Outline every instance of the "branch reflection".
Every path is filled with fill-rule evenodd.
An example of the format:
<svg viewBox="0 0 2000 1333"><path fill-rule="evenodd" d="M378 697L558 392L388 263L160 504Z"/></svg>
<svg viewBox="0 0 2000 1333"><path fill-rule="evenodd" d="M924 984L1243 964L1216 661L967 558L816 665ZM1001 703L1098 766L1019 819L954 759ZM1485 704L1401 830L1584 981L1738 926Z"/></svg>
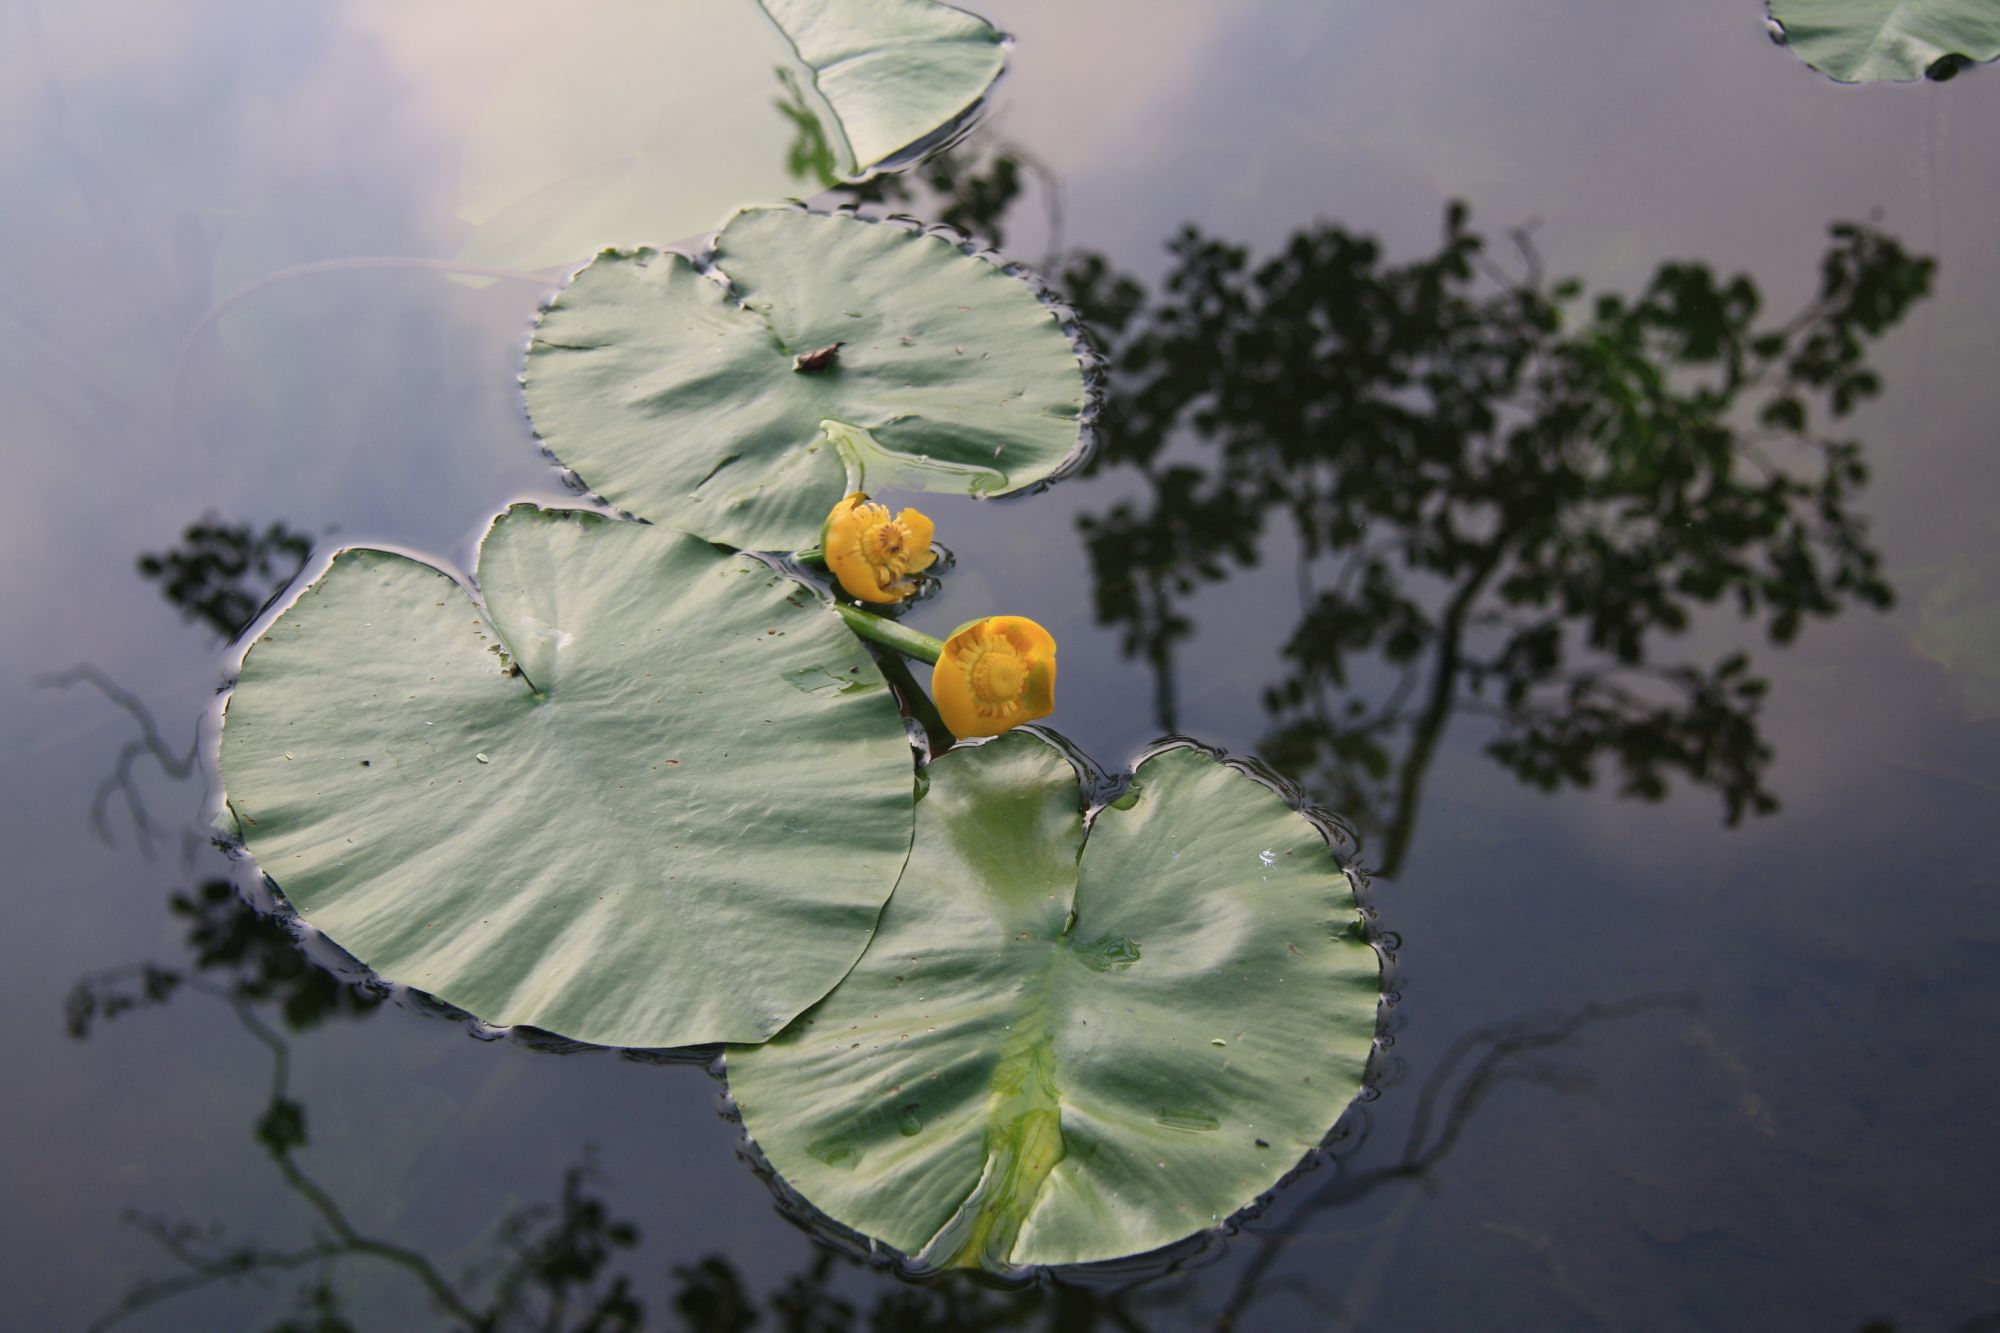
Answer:
<svg viewBox="0 0 2000 1333"><path fill-rule="evenodd" d="M1297 610L1281 641L1282 674L1264 686L1261 755L1381 844L1368 858L1377 875L1394 876L1408 856L1426 776L1453 714L1476 713L1493 724L1486 754L1527 785L1549 791L1614 777L1621 795L1657 801L1675 778L1715 792L1727 823L1777 808L1760 714L1768 684L1741 647L1703 659L1675 643L1711 608L1732 609L1773 644L1788 644L1808 621L1892 602L1859 502L1868 474L1861 443L1837 433L1844 418L1881 388L1872 346L1929 293L1935 265L1869 224L1832 224L1814 298L1784 319L1764 318L1757 283L1684 260L1662 263L1636 297L1548 278L1527 232L1504 263L1455 202L1431 256L1391 263L1376 241L1329 222L1299 228L1267 259L1188 226L1170 241L1171 269L1152 290L1094 251L1068 254L1055 279L1109 355L1108 387L1092 474L1136 477L1143 494L1080 519L1099 623L1119 628L1124 652L1152 668L1154 722L1165 733L1181 728L1176 656L1197 630L1194 599L1267 561L1291 563ZM980 156L960 150L917 176L930 206L976 234L998 237L1020 192L1019 155L1004 144Z"/></svg>
<svg viewBox="0 0 2000 1333"><path fill-rule="evenodd" d="M1185 1326L1193 1271L1214 1252L1212 1236L1177 1258L1133 1266L1111 1281L1058 1272L1028 1286L993 1286L963 1274L878 1287L866 1308L842 1294L843 1281L879 1268L794 1216L821 1245L809 1266L758 1297L727 1256L715 1255L673 1269L673 1318L650 1324L633 1274L620 1267L642 1248L640 1228L613 1213L588 1147L564 1173L556 1198L515 1209L497 1221L485 1253L459 1274L418 1248L381 1238L306 1167L312 1117L293 1086L294 1039L330 1022L364 1020L378 1011L387 991L326 969L302 951L288 915L247 903L225 879L170 894L170 910L186 924L187 964L143 963L92 974L77 982L65 1007L71 1036L86 1041L101 1024L193 994L226 1005L270 1059L269 1087L246 1136L313 1220L311 1242L283 1248L182 1219L133 1211L125 1219L159 1245L172 1269L136 1284L90 1327L106 1329L203 1288L297 1275L291 1314L271 1329L348 1330L342 1310L343 1270L354 1263L399 1269L451 1327L477 1333L522 1329L609 1333L653 1327L735 1333L755 1327L815 1333L1030 1329L1057 1331ZM1235 1328L1256 1302L1282 1292L1268 1274L1304 1217L1357 1203L1388 1185L1425 1179L1451 1154L1493 1088L1524 1080L1563 1094L1587 1085L1587 1079L1544 1062L1590 1027L1653 1010L1694 1007L1685 996L1648 996L1545 1019L1524 1018L1482 1027L1462 1036L1424 1080L1401 1156L1384 1166L1351 1167L1365 1141L1365 1128L1337 1146L1329 1180L1309 1194L1283 1230L1253 1233L1260 1247L1243 1266L1214 1327Z"/></svg>

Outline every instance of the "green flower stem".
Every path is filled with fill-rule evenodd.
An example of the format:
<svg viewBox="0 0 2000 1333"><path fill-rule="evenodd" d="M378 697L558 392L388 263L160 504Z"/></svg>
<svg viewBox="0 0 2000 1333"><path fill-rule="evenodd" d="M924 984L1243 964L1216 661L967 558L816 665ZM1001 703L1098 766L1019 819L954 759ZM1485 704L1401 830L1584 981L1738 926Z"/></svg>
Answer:
<svg viewBox="0 0 2000 1333"><path fill-rule="evenodd" d="M792 554L792 559L802 565L812 567L824 567L826 563L823 548L816 546L796 551Z"/></svg>
<svg viewBox="0 0 2000 1333"><path fill-rule="evenodd" d="M888 619L845 604L836 603L835 608L852 630L865 639L889 648L906 656L934 664L940 657L944 647L941 640Z"/></svg>
<svg viewBox="0 0 2000 1333"><path fill-rule="evenodd" d="M943 721L933 701L914 677L903 657L897 652L876 653L878 663L885 676L890 680L907 711L924 729L932 757L940 756L955 745L956 738Z"/></svg>

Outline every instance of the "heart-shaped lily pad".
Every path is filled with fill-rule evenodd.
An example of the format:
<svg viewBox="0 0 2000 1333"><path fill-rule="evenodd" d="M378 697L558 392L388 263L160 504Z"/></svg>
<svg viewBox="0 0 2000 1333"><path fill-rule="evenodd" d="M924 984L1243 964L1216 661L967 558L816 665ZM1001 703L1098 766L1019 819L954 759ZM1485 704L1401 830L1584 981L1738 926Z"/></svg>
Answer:
<svg viewBox="0 0 2000 1333"><path fill-rule="evenodd" d="M1129 799L1100 810L1085 831L1077 774L1061 753L1033 733L1017 731L980 747L953 750L933 763L910 859L867 953L836 989L768 1045L728 1052L728 1081L748 1132L781 1176L830 1217L930 1264L1002 1268L1093 1261L1152 1250L1210 1226L1251 1202L1319 1143L1361 1086L1376 1030L1380 961L1363 938L1353 888L1316 827L1269 788L1193 747L1164 750L1139 765Z"/></svg>
<svg viewBox="0 0 2000 1333"><path fill-rule="evenodd" d="M835 6L820 0L758 0L812 72L813 84L828 105L847 146L845 170L851 173L885 160L959 119L976 104L999 75L1005 63L1003 39L993 27L973 14L930 0L846 0Z"/></svg>
<svg viewBox="0 0 2000 1333"><path fill-rule="evenodd" d="M346 550L250 648L226 712L220 760L230 809L248 849L307 920L384 977L427 991L494 1024L528 1024L587 1042L646 1047L764 1039L833 986L863 949L910 846L913 776L903 723L878 671L849 630L807 590L756 561L654 526L518 505L497 520L481 545L478 574L485 612L445 573L399 554Z"/></svg>
<svg viewBox="0 0 2000 1333"><path fill-rule="evenodd" d="M530 345L524 379L529 412L546 445L594 490L643 517L745 549L793 549L814 543L832 505L851 489L1002 494L1033 485L1058 471L1077 452L1084 391L1082 368L1066 330L1029 285L944 239L862 219L783 208L742 211L719 234L713 257L730 285L702 273L677 253L607 251L582 270L543 315Z"/></svg>
<svg viewBox="0 0 2000 1333"><path fill-rule="evenodd" d="M2000 57L2000 9L1989 0L1771 0L1771 15L1784 28L1786 44L1808 64L1836 80L1850 83L1917 80L1951 58L1980 63Z"/></svg>

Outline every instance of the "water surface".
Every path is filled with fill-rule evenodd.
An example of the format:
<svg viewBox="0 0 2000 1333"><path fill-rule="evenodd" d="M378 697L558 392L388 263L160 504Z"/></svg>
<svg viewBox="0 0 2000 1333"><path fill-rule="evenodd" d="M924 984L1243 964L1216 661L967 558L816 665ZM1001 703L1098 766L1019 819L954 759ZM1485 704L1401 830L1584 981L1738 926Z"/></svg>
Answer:
<svg viewBox="0 0 2000 1333"><path fill-rule="evenodd" d="M1337 1161L1306 1172L1241 1229L1155 1263L1005 1292L903 1279L820 1247L738 1157L739 1135L702 1068L480 1040L405 997L355 1013L254 944L189 943L190 910L242 925L202 888L229 869L196 835L201 781L173 772L226 674L228 605L188 615L136 566L202 520L426 551L470 565L470 540L508 499L569 497L529 434L514 383L528 322L557 275L540 269L468 284L434 268L468 243L457 186L466 149L550 36L484 6L43 4L0 2L0 245L18 326L0 360L7 460L18 494L0 571L13 632L0 642L9 881L0 957L6 1024L7 1229L0 1288L20 1328L85 1327L136 1288L245 1241L297 1250L329 1229L255 1137L272 1092L272 1052L224 1001L192 989L69 1036L63 1001L78 980L145 961L228 985L268 958L295 1022L265 1004L310 1141L294 1155L356 1229L420 1255L447 1279L505 1263L509 1212L561 1200L565 1168L593 1159L589 1193L626 1222L578 1315L622 1273L648 1327L731 1328L732 1301L782 1328L784 1293L888 1327L1403 1328L1957 1328L2000 1312L2000 1165L1989 1130L2000 1058L2000 888L1984 838L2000 787L1993 357L1996 78L1978 68L1946 85L1839 88L1766 41L1755 4L1405 8L998 3L987 12L1019 39L991 116L965 148L1033 163L1003 226L1010 255L1094 252L1157 295L1183 225L1266 257L1316 225L1379 237L1385 264L1432 255L1448 199L1463 199L1509 272L1508 229L1528 226L1546 270L1629 295L1670 259L1748 274L1776 319L1810 299L1831 221L1868 219L1938 265L1934 287L1868 355L1884 391L1841 424L1873 471L1857 499L1895 606L1846 605L1782 645L1726 610L1649 641L1650 662L1710 664L1741 650L1771 686L1756 722L1776 811L1728 825L1717 784L1670 773L1664 800L1621 799L1612 771L1587 790L1538 791L1486 753L1498 723L1468 707L1441 729L1376 906L1402 945L1384 1076ZM1300 618L1299 552L1279 523L1179 600L1171 718L1150 665L1101 619L1081 520L1147 501L1138 472L1114 465L1025 503L929 505L959 564L920 622L937 629L994 609L1035 615L1063 644L1062 730L1104 763L1126 762L1168 726L1242 753L1271 748L1265 691L1295 669L1283 646ZM133 1315L132 1328L274 1327L321 1278L355 1327L451 1327L409 1265L353 1260L198 1288ZM775 110L665 132L700 161L780 161L790 128ZM166 753L131 752L139 720L91 682L36 683L85 662L145 709ZM1200 438L1180 432L1170 457L1212 469ZM631 17L608 3L565 10L579 25ZM1378 663L1349 687L1376 701L1392 683ZM1379 866L1391 832L1357 817Z"/></svg>

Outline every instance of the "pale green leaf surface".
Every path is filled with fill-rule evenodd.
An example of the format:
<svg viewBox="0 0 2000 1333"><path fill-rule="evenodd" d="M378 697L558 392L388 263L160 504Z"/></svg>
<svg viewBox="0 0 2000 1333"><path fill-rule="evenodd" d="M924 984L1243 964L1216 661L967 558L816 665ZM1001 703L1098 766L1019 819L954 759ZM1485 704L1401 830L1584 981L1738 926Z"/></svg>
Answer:
<svg viewBox="0 0 2000 1333"><path fill-rule="evenodd" d="M881 162L957 119L976 104L999 75L1006 61L1001 34L980 18L953 7L927 0L759 0L812 73L816 87L831 109L848 146L848 172Z"/></svg>
<svg viewBox="0 0 2000 1333"><path fill-rule="evenodd" d="M830 508L847 490L849 457L871 493L914 490L996 495L1024 488L1053 474L1077 450L1085 384L1075 349L1053 313L1027 284L944 240L883 223L777 207L740 212L716 241L715 260L731 287L698 273L684 257L647 250L603 253L546 309L530 344L524 381L529 413L548 448L603 496L643 517L744 549L793 549L814 543ZM834 365L816 374L797 371L793 358L841 342Z"/></svg>
<svg viewBox="0 0 2000 1333"><path fill-rule="evenodd" d="M727 1077L747 1131L782 1177L833 1219L930 1263L1009 1267L1094 1261L1151 1250L1213 1225L1252 1201L1317 1144L1360 1088L1376 1027L1380 961L1358 934L1353 889L1316 828L1268 788L1192 747L1160 752L1138 768L1136 803L1100 810L1085 839L1076 773L1057 749L1020 730L934 762L910 860L864 958L832 993L766 1046L730 1050Z"/></svg>
<svg viewBox="0 0 2000 1333"><path fill-rule="evenodd" d="M906 854L911 834L912 761L896 706L859 641L810 593L758 563L658 527L518 505L495 523L482 545L478 573L486 614L444 573L399 554L348 550L251 647L226 713L221 756L226 792L249 851L309 922L382 976L424 990L497 1025L528 1024L587 1042L649 1047L763 1039L829 990L862 950ZM807 691L789 678L817 671L867 688Z"/></svg>
<svg viewBox="0 0 2000 1333"><path fill-rule="evenodd" d="M1906 81L1918 79L1941 58L1955 55L1978 63L2000 57L2000 7L1991 0L1771 0L1771 14L1784 28L1788 46L1811 66L1841 82Z"/></svg>

